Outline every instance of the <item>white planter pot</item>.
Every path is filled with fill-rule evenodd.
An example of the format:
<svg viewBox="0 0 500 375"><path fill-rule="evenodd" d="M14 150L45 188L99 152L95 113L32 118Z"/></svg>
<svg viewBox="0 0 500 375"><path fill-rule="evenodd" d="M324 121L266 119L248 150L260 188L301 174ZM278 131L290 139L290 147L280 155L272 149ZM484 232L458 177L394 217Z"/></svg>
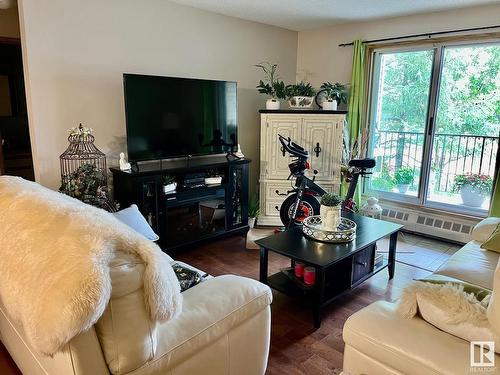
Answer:
<svg viewBox="0 0 500 375"><path fill-rule="evenodd" d="M165 194L167 194L172 193L176 191L177 184L175 181L174 183L168 184L163 186L163 190Z"/></svg>
<svg viewBox="0 0 500 375"><path fill-rule="evenodd" d="M461 189L460 190L460 194L464 205L471 207L481 207L486 199L486 195L480 193L474 190L473 186L466 184L468 185L463 185Z"/></svg>
<svg viewBox="0 0 500 375"><path fill-rule="evenodd" d="M410 184L399 184L396 186L399 192L399 193L404 194L406 194L410 186Z"/></svg>
<svg viewBox="0 0 500 375"><path fill-rule="evenodd" d="M253 229L255 225L256 221L256 218L254 217L249 217L248 220L248 224L251 230L252 229Z"/></svg>
<svg viewBox="0 0 500 375"><path fill-rule="evenodd" d="M320 205L320 213L322 224L323 229L328 230L336 230L341 220L341 205L335 206L330 206Z"/></svg>
<svg viewBox="0 0 500 375"><path fill-rule="evenodd" d="M337 101L333 100L334 101L324 101L321 103L322 109L323 110L337 110Z"/></svg>
<svg viewBox="0 0 500 375"><path fill-rule="evenodd" d="M295 97L291 97L288 101L290 108L311 108L313 104L314 98L315 97L303 96L293 96Z"/></svg>
<svg viewBox="0 0 500 375"><path fill-rule="evenodd" d="M266 102L266 109L271 110L279 110L280 108L280 103L279 99L277 99L269 98Z"/></svg>

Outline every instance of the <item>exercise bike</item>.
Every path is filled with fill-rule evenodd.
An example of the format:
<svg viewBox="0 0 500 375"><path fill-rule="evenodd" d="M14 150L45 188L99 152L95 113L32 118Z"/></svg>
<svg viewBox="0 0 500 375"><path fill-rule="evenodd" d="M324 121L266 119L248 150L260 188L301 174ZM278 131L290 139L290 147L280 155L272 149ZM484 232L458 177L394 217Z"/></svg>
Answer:
<svg viewBox="0 0 500 375"><path fill-rule="evenodd" d="M315 183L317 170L312 171L314 175L312 179L308 178L305 174L306 170L310 169L310 165L308 161L309 155L308 151L301 146L292 141L290 137L286 138L279 134L278 135L284 153L287 152L294 158L289 165L290 174L287 179L288 180L295 178L294 188L285 194L281 194L276 190L277 195L289 195L284 201L280 209L280 218L284 226L289 228L295 225L301 225L303 220L307 217L320 214L320 203L318 199L322 196L327 193L322 187ZM347 194L342 204L342 208L344 212L357 212L357 208L353 199L355 190L360 176L365 177L372 173L367 170L374 167L376 163L374 159L364 158L366 159L352 159L348 163L352 170L352 177Z"/></svg>

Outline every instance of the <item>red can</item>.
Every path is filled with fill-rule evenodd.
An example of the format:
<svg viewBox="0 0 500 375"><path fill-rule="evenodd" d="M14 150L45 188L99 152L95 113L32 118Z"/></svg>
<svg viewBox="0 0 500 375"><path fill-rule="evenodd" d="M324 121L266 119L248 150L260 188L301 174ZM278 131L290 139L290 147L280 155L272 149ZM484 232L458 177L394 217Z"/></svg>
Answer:
<svg viewBox="0 0 500 375"><path fill-rule="evenodd" d="M304 283L308 285L314 285L315 283L315 268L313 267L306 267L305 266L303 276L304 274Z"/></svg>

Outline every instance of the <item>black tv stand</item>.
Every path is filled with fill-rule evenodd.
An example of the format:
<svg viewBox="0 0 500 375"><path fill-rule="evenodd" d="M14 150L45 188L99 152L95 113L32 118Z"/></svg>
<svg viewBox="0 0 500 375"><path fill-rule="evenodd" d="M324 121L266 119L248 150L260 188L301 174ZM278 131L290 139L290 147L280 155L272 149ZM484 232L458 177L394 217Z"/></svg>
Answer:
<svg viewBox="0 0 500 375"><path fill-rule="evenodd" d="M114 199L124 208L136 203L141 212L151 225L153 229L160 237L159 244L165 252L169 252L207 240L235 234L245 234L248 230L248 171L250 160L242 158L234 159L222 155L205 157L187 158L135 165L128 171L122 171L117 168L110 168L113 175ZM217 175L222 177L221 184L214 185L196 184L197 186L186 184L193 176L204 176L209 177ZM163 188L163 180L167 174L176 178L177 188L175 192L165 194Z"/></svg>
<svg viewBox="0 0 500 375"><path fill-rule="evenodd" d="M239 160L243 159L243 158L237 155L232 151L230 151L226 153L226 159L229 161ZM230 159L233 158L235 159Z"/></svg>

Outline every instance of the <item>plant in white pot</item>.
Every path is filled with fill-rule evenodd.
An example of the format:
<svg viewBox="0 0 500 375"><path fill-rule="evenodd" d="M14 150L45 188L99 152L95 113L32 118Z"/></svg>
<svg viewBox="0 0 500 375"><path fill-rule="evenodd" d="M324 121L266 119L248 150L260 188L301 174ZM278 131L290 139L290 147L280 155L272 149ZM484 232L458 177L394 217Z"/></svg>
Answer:
<svg viewBox="0 0 500 375"><path fill-rule="evenodd" d="M259 93L265 94L270 97L266 102L266 109L275 110L280 110L280 99L285 99L285 89L286 87L283 81L280 80L277 72L278 64L272 64L268 62L264 62L256 65L255 66L262 69L265 75L264 79L259 81L259 83L256 87Z"/></svg>
<svg viewBox="0 0 500 375"><path fill-rule="evenodd" d="M315 90L310 83L302 81L292 85L287 85L285 90L288 101L290 108L297 109L310 108L312 107L315 95Z"/></svg>
<svg viewBox="0 0 500 375"><path fill-rule="evenodd" d="M250 228L253 229L255 225L256 221L257 218L260 212L260 204L259 200L256 196L252 196L249 201L248 208L248 218L249 216L248 223Z"/></svg>
<svg viewBox="0 0 500 375"><path fill-rule="evenodd" d="M454 191L460 193L464 205L472 207L481 207L486 199L491 193L493 183L493 179L491 176L483 174L463 174L455 176L454 187Z"/></svg>
<svg viewBox="0 0 500 375"><path fill-rule="evenodd" d="M325 193L321 198L320 215L323 229L328 230L336 230L341 220L341 209L342 199L338 195L331 193Z"/></svg>
<svg viewBox="0 0 500 375"><path fill-rule="evenodd" d="M176 191L177 183L174 176L170 175L165 175L163 179L163 190L165 194L168 194L173 193Z"/></svg>
<svg viewBox="0 0 500 375"><path fill-rule="evenodd" d="M338 83L333 84L329 82L324 82L321 86L320 91L316 97L316 102L319 107L324 110L337 110L338 106L343 103L343 104L347 104L347 89L346 85ZM319 95L323 93L325 95Z"/></svg>
<svg viewBox="0 0 500 375"><path fill-rule="evenodd" d="M396 171L394 175L394 183L400 194L406 194L409 188L412 184L414 180L414 172L412 168L408 167L402 167L397 170Z"/></svg>

